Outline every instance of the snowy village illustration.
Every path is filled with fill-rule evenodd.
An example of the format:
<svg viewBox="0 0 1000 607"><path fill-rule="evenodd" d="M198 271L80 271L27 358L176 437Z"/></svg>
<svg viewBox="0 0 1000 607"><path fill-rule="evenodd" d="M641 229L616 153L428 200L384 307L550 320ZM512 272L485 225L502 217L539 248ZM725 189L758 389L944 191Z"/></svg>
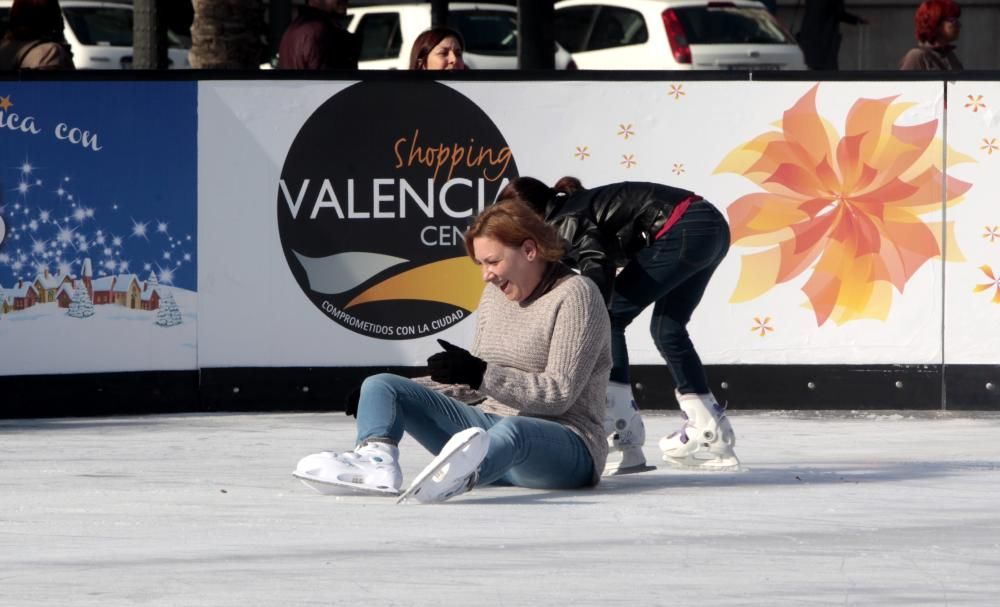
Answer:
<svg viewBox="0 0 1000 607"><path fill-rule="evenodd" d="M94 316L94 307L101 305L118 305L134 310L155 312L155 323L165 328L183 323L180 311L171 291L160 284L154 271L144 281L135 274L124 274L105 276L94 279L91 261L88 257L83 263L82 277L78 278L68 274L57 276L49 272L47 268L31 282L20 280L11 287L0 286L0 314L10 314L29 309L34 306L53 303L67 310L67 315L76 318L87 318Z"/></svg>

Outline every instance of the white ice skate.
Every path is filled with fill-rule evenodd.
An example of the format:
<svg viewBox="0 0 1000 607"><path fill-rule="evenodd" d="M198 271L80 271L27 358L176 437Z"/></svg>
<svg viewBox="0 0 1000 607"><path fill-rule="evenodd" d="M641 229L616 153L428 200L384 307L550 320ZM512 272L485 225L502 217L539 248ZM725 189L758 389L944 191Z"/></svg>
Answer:
<svg viewBox="0 0 1000 607"><path fill-rule="evenodd" d="M725 412L725 408L717 402L712 394L675 394L686 421L680 430L662 438L658 444L663 453L663 460L673 466L681 468L713 470L739 470L740 463L734 451L736 440L732 426Z"/></svg>
<svg viewBox="0 0 1000 607"><path fill-rule="evenodd" d="M377 442L367 442L351 451L339 453L325 451L307 456L299 461L293 475L311 488L323 494L342 494L361 493L388 496L397 496L402 483L402 475L398 462L398 446Z"/></svg>
<svg viewBox="0 0 1000 607"><path fill-rule="evenodd" d="M478 479L478 469L486 455L489 445L489 436L483 428L473 427L457 433L447 442L439 453L431 462L413 481L408 489L399 497L397 504L412 500L422 503L439 503L461 494L472 488Z"/></svg>
<svg viewBox="0 0 1000 607"><path fill-rule="evenodd" d="M609 452L602 476L610 476L652 470L656 467L647 465L642 449L645 441L645 430L643 421L629 384L610 381L606 394L606 408L604 425L609 447Z"/></svg>

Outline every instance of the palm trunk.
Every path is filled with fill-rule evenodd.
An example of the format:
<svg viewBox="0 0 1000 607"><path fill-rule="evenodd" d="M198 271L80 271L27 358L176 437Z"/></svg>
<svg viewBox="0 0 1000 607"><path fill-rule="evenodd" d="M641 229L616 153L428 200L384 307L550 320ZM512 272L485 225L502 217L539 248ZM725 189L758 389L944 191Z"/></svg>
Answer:
<svg viewBox="0 0 1000 607"><path fill-rule="evenodd" d="M200 69L257 69L260 63L262 46L261 37L263 18L263 0L194 0L195 15L191 30L192 42L190 61L193 68Z"/></svg>

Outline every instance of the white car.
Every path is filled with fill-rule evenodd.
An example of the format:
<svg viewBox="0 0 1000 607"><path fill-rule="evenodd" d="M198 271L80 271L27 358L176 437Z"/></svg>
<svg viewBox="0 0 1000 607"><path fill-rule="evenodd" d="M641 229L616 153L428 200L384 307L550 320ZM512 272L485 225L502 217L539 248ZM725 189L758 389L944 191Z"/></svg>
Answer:
<svg viewBox="0 0 1000 607"><path fill-rule="evenodd" d="M806 70L802 51L789 31L767 11L763 4L749 0L716 1L700 0L563 0L555 3L555 35L558 42L572 53L579 69L692 70Z"/></svg>
<svg viewBox="0 0 1000 607"><path fill-rule="evenodd" d="M91 0L59 0L65 22L64 35L72 50L74 63L77 69L126 69L131 67L133 59L133 8L131 4L122 2ZM168 55L170 69L190 68L187 49L180 47L182 42L168 31L169 44ZM12 0L0 0L0 35L6 32Z"/></svg>
<svg viewBox="0 0 1000 607"><path fill-rule="evenodd" d="M413 42L419 34L431 27L431 3L413 3L350 7L347 11L350 21L346 29L361 36L360 69L408 69L410 52ZM517 9L509 5L462 2L450 2L449 7L449 26L462 33L465 43L464 61L470 69L517 69ZM572 56L557 43L554 56L556 69L576 69Z"/></svg>

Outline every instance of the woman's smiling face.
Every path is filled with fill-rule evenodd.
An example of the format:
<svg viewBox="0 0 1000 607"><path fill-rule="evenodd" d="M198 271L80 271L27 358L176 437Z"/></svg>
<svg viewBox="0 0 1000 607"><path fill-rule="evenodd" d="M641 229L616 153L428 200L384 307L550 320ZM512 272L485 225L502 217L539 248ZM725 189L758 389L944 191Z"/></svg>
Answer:
<svg viewBox="0 0 1000 607"><path fill-rule="evenodd" d="M491 237L481 236L472 240L476 263L480 266L484 281L492 284L501 290L508 300L519 302L525 300L533 292L540 282L545 269L546 263L538 255L537 246L533 240L527 240L518 247L508 246Z"/></svg>

